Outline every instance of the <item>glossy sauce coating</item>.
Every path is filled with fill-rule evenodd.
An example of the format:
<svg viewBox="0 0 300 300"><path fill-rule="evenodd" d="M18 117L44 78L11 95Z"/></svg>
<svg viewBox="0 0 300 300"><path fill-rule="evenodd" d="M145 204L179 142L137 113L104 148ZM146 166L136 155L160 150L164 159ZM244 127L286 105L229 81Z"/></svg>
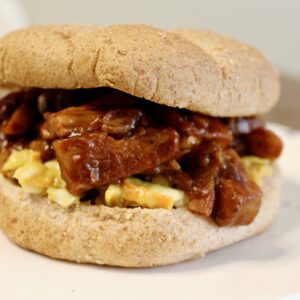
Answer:
<svg viewBox="0 0 300 300"><path fill-rule="evenodd" d="M151 103L111 89L96 89L87 91L41 90L31 90L12 94L3 99L0 104L2 159L13 147L29 147L41 152L44 162L55 157L60 165L63 177L67 184L68 191L84 197L92 191L97 190L101 194L109 184L118 183L130 176L136 176L151 180L152 176L160 174L166 177L171 185L186 192L189 198L188 209L194 213L211 218L220 226L231 226L251 223L259 211L262 195L260 188L250 179L244 168L239 155L250 154L273 160L279 156L282 148L282 143L276 135L263 127L263 122L257 118L216 118Z"/></svg>

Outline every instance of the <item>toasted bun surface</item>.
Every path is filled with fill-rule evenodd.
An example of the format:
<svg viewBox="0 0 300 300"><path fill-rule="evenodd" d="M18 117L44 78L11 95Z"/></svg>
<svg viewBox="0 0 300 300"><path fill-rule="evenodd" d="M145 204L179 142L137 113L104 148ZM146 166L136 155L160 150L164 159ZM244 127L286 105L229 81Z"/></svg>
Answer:
<svg viewBox="0 0 300 300"><path fill-rule="evenodd" d="M127 267L147 267L170 264L204 256L206 253L223 247L256 234L264 230L274 218L278 208L278 199L280 187L280 177L278 171L271 177L266 179L263 189L264 195L262 206L254 222L249 225L233 227L217 227L213 222L193 214L185 209L166 210L162 209L144 209L138 208L130 209L101 206L82 205L71 211L65 210L50 203L45 199L30 196L22 191L18 186L14 185L0 175L0 223L1 227L11 240L25 248L56 258L85 263L102 264Z"/></svg>
<svg viewBox="0 0 300 300"><path fill-rule="evenodd" d="M199 31L185 30L166 31L143 25L122 25L107 27L69 25L67 26L39 26L12 32L0 40L0 87L30 87L75 89L82 88L111 87L139 97L170 106L184 108L210 115L224 117L245 116L266 113L276 102L279 95L279 83L278 74L264 57L254 48L215 33Z"/></svg>

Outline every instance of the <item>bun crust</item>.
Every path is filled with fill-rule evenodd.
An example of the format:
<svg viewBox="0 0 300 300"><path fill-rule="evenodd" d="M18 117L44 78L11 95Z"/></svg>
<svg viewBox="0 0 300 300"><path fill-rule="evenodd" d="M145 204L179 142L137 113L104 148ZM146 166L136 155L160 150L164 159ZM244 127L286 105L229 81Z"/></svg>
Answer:
<svg viewBox="0 0 300 300"><path fill-rule="evenodd" d="M198 257L202 257L208 252L218 249L256 234L264 230L274 218L278 208L278 199L280 187L280 177L278 171L271 177L266 179L263 189L264 196L261 208L254 222L249 225L234 227L218 227L211 221L195 215L184 209L169 210L159 209L139 209L110 208L103 206L82 205L78 208L68 211L56 206L45 199L31 196L21 191L19 187L13 184L0 175L0 226L12 241L25 248L56 258L84 263L100 264L127 267L149 267L176 263Z"/></svg>
<svg viewBox="0 0 300 300"><path fill-rule="evenodd" d="M278 74L264 57L254 48L215 33L199 31L185 30L166 31L143 25L122 25L107 27L68 25L66 26L38 26L13 32L0 39L0 86L24 88L29 87L74 89L81 88L109 87L162 104L188 109L210 115L223 117L246 116L264 113L276 103L279 95L279 83Z"/></svg>

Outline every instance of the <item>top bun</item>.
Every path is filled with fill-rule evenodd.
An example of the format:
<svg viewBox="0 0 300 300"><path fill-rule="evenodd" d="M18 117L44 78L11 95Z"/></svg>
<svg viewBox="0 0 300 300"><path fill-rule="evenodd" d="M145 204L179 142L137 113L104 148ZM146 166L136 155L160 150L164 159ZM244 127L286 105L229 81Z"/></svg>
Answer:
<svg viewBox="0 0 300 300"><path fill-rule="evenodd" d="M210 32L179 29L180 30L166 31L143 25L121 25L106 27L79 25L38 26L13 32L0 39L0 87L8 87L25 88L29 87L70 89L104 87L110 87L155 102L220 117L248 116L267 112L276 102L279 95L279 82L278 73L258 51L251 47L218 34Z"/></svg>

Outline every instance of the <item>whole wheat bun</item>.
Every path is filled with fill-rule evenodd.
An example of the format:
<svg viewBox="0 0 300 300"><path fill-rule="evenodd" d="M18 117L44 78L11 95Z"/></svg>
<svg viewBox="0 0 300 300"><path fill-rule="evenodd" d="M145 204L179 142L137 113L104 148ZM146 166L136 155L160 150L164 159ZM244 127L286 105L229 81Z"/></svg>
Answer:
<svg viewBox="0 0 300 300"><path fill-rule="evenodd" d="M264 57L254 48L215 33L189 30L166 31L143 25L123 25L108 27L69 25L65 26L39 26L12 32L0 40L0 87L21 89L30 87L71 89L109 87L158 103L221 117L247 116L267 112L276 102L279 95L279 83L278 74ZM79 262L129 267L148 267L175 263L203 256L207 253L259 233L269 225L277 212L280 182L279 173L275 170L274 175L266 179L263 188L264 195L261 208L254 222L249 225L232 227L218 227L210 220L193 214L184 208L168 210L163 209L119 208L81 204L76 208L67 210L57 206L45 198L27 194L18 186L0 175L0 226L12 241L25 248L56 258Z"/></svg>
<svg viewBox="0 0 300 300"><path fill-rule="evenodd" d="M268 111L277 101L279 94L279 76L263 55L252 47L215 33L202 31L184 30L167 31L143 25L121 25L109 27L102 27L81 25L70 25L66 26L39 26L12 32L0 40L0 86L23 88L30 87L76 89L81 88L109 87L162 104L182 108L215 116L227 117L256 115Z"/></svg>
<svg viewBox="0 0 300 300"><path fill-rule="evenodd" d="M46 255L55 258L85 263L101 264L126 267L149 267L176 263L198 257L203 257L206 253L220 248L254 235L262 231L271 223L278 209L278 199L280 187L280 175L276 170L272 177L266 178L263 188L264 195L261 208L254 222L249 225L230 227L218 227L212 221L193 214L186 209L140 209L112 208L105 206L82 205L78 208L68 211L51 203L45 198L31 196L25 193L18 187L0 175L0 226L12 241L23 247Z"/></svg>

